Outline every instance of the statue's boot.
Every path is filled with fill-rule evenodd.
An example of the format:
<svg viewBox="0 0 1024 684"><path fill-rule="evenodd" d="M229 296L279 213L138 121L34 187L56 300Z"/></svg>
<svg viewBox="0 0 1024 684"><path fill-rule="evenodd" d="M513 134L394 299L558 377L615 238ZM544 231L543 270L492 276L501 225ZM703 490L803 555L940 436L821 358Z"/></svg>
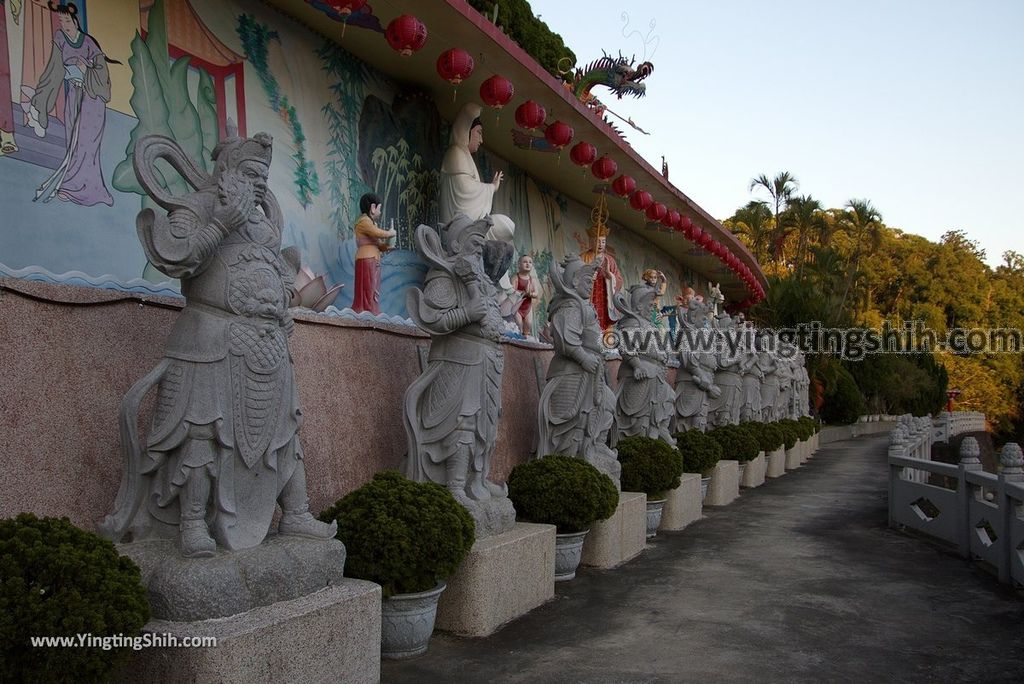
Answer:
<svg viewBox="0 0 1024 684"><path fill-rule="evenodd" d="M337 521L328 523L318 520L310 513L304 467L300 460L294 472L280 495L279 500L283 513L278 528L278 533L282 535L296 536L317 539L327 539L335 537L337 533Z"/></svg>
<svg viewBox="0 0 1024 684"><path fill-rule="evenodd" d="M466 481L469 465L469 445L460 445L456 453L449 457L446 462L446 486L457 501L467 508L472 508L475 504L466 491Z"/></svg>
<svg viewBox="0 0 1024 684"><path fill-rule="evenodd" d="M205 518L211 487L209 475L203 467L191 470L179 496L181 510L179 528L179 542L182 555L188 558L212 557L216 551L216 543L210 534Z"/></svg>

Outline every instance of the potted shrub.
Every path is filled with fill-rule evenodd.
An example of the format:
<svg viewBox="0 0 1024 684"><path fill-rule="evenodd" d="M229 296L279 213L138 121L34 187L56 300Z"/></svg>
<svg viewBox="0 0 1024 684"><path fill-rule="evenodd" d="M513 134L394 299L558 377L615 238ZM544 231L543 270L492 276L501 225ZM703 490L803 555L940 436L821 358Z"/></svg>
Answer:
<svg viewBox="0 0 1024 684"><path fill-rule="evenodd" d="M384 471L376 474L370 482L345 496L319 515L326 522L336 520L338 524L337 538L345 544L347 553L345 576L369 580L381 585L384 599L382 605L382 656L388 658L406 658L425 652L434 626L438 598L446 586L444 580L451 576L473 545L475 534L474 523L469 513L444 486L433 483L418 483L407 479L396 471Z"/></svg>
<svg viewBox="0 0 1024 684"><path fill-rule="evenodd" d="M594 521L607 519L616 512L619 496L614 482L592 465L580 459L564 455L554 454L519 465L512 470L507 482L509 495L520 521L556 525L556 558L555 581L573 580L580 561L584 539Z"/></svg>
<svg viewBox="0 0 1024 684"><path fill-rule="evenodd" d="M647 538L656 536L668 491L679 487L683 470L683 459L678 449L660 440L638 435L620 439L617 443L618 459L622 465L621 483L624 491L644 492L647 496Z"/></svg>
<svg viewBox="0 0 1024 684"><path fill-rule="evenodd" d="M15 518L0 520L0 681L109 681L127 661L132 651L130 645L108 650L97 648L29 648L29 636L72 636L89 632L97 638L117 635L138 636L150 616L147 591L141 583L139 569L129 558L119 555L113 543L76 527L66 518L40 518L23 512Z"/></svg>
<svg viewBox="0 0 1024 684"><path fill-rule="evenodd" d="M677 448L683 456L684 464L684 472L701 474L701 488L702 500L706 497L711 476L710 475L722 457L722 449L718 442L695 428L686 432L677 434Z"/></svg>
<svg viewBox="0 0 1024 684"><path fill-rule="evenodd" d="M728 425L715 428L707 433L709 437L717 441L722 448L723 456L733 458L739 462L739 471L741 480L748 462L757 457L760 448L758 440L749 432L747 428L739 425Z"/></svg>

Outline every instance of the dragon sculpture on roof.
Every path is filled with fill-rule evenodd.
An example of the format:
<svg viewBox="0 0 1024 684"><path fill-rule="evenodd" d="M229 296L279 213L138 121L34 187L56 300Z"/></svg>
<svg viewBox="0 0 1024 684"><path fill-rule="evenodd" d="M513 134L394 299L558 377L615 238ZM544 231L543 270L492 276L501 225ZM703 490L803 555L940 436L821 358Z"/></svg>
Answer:
<svg viewBox="0 0 1024 684"><path fill-rule="evenodd" d="M615 58L602 50L603 55L586 66L575 70L571 80L567 79L567 85L581 102L595 109L604 107L591 92L594 87L599 86L607 87L620 99L625 95L631 95L638 98L645 96L646 86L642 81L654 72L653 62L645 61L635 66L635 57L627 59L621 52Z"/></svg>

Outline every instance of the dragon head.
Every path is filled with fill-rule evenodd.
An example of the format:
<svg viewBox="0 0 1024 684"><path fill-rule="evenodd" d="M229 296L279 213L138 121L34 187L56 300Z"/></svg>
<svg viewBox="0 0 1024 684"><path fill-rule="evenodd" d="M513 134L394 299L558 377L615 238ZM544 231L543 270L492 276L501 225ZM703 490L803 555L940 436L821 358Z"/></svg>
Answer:
<svg viewBox="0 0 1024 684"><path fill-rule="evenodd" d="M653 64L649 62L644 62L634 68L632 60L620 57L610 71L610 82L608 86L620 100L626 94L639 98L645 96L646 86L642 81L653 72Z"/></svg>

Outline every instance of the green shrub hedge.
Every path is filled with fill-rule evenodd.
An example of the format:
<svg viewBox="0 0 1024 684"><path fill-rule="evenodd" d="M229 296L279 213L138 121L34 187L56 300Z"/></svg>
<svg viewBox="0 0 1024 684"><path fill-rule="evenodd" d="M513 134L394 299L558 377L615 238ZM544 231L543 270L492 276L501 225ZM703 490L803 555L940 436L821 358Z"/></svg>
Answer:
<svg viewBox="0 0 1024 684"><path fill-rule="evenodd" d="M509 494L519 519L528 522L556 525L558 533L575 533L589 529L595 521L607 519L614 513L618 505L619 495L614 483L609 477L587 462L570 456L555 454L518 465L512 471L508 479Z"/></svg>
<svg viewBox="0 0 1024 684"><path fill-rule="evenodd" d="M723 457L736 460L742 463L747 462L757 457L760 447L758 439L754 436L748 428L738 425L727 425L714 428L708 431L708 436L717 441L722 448Z"/></svg>
<svg viewBox="0 0 1024 684"><path fill-rule="evenodd" d="M621 439L617 444L618 459L622 465L621 484L624 491L643 492L647 494L649 501L664 498L668 491L679 487L683 469L683 457L677 449L660 440L641 436L632 436Z"/></svg>
<svg viewBox="0 0 1024 684"><path fill-rule="evenodd" d="M347 553L345 576L376 582L382 586L384 597L430 590L453 573L474 543L475 524L467 509L457 501L444 486L428 482L420 483L409 480L396 471L384 471L376 474L371 482L350 493L321 513L320 519L326 522L336 520L338 524L337 538L345 544Z"/></svg>
<svg viewBox="0 0 1024 684"><path fill-rule="evenodd" d="M684 464L684 472L708 475L716 466L723 456L722 449L718 442L714 439L696 429L692 429L676 435L677 443L677 448L683 456Z"/></svg>

